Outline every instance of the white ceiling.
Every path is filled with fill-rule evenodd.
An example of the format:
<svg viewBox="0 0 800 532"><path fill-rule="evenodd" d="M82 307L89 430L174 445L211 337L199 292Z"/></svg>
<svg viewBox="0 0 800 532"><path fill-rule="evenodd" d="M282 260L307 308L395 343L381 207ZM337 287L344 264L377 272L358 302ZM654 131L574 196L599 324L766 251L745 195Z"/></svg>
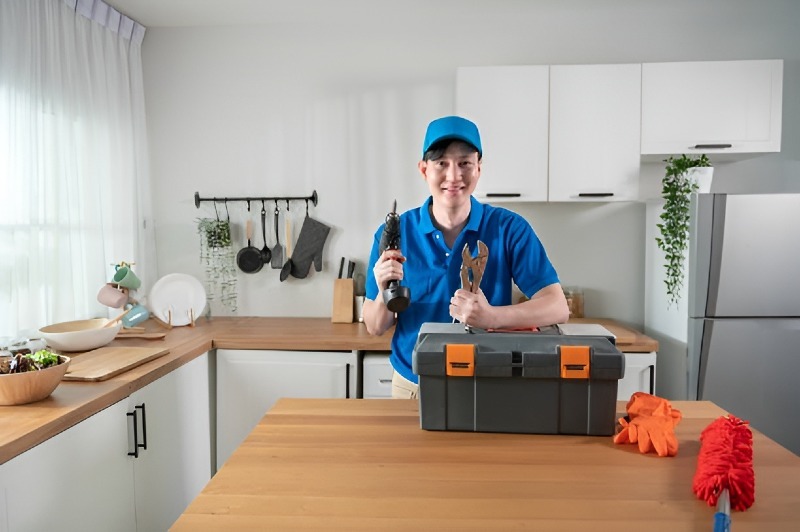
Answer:
<svg viewBox="0 0 800 532"><path fill-rule="evenodd" d="M498 4L521 6L520 0L500 0L464 3L459 0L342 0L105 0L109 5L148 28L156 27L205 26L308 24L367 24L375 26L398 22L396 16L389 20L375 18L375 13L386 13L386 6L395 11L403 22L416 23L435 13L442 16L462 14L467 7L471 16L492 10L496 13Z"/></svg>

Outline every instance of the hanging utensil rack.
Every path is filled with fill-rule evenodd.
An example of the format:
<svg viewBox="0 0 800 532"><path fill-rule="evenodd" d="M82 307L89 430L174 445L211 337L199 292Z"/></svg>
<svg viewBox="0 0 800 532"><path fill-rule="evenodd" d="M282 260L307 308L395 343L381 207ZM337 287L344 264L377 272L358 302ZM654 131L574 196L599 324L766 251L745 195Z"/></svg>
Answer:
<svg viewBox="0 0 800 532"><path fill-rule="evenodd" d="M304 197L295 196L259 197L217 197L201 198L199 192L195 192L194 197L194 201L196 208L199 208L201 202L206 202L223 203L239 201L247 202L249 206L250 202L273 202L282 201L286 202L291 201L305 201L307 204L310 200L315 207L318 202L318 196L315 189L310 196Z"/></svg>

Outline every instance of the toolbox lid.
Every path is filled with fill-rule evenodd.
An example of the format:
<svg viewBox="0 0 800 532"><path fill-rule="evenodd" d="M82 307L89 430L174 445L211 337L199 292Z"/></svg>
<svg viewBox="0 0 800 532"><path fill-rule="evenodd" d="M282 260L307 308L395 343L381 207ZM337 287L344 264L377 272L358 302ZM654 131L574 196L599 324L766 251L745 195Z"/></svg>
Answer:
<svg viewBox="0 0 800 532"><path fill-rule="evenodd" d="M425 323L421 328L412 358L413 371L418 375L435 376L513 377L536 378L581 378L615 380L622 378L624 371L624 356L607 337L552 334L528 332L488 332L477 329L466 330L462 324ZM447 346L460 346L473 345L474 367L467 376L463 370L465 364L461 358L458 362L458 372L448 368ZM561 346L576 346L566 351L573 353L588 351L588 368L578 366L585 363L580 356L576 359L565 356L562 364Z"/></svg>

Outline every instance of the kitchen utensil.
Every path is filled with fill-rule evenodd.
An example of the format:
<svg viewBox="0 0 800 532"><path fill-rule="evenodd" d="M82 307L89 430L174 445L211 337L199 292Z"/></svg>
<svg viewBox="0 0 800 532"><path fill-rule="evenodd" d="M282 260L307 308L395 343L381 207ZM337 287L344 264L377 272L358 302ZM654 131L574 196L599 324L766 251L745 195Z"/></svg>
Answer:
<svg viewBox="0 0 800 532"><path fill-rule="evenodd" d="M17 405L27 404L44 399L51 395L62 379L70 364L70 357L59 355L60 364L40 370L21 373L7 374L0 375L0 406Z"/></svg>
<svg viewBox="0 0 800 532"><path fill-rule="evenodd" d="M189 325L201 315L206 305L206 293L200 281L190 275L179 273L173 273L163 277L154 284L150 292L148 300L148 306L153 316L165 323L174 326Z"/></svg>
<svg viewBox="0 0 800 532"><path fill-rule="evenodd" d="M105 318L86 319L54 324L44 327L39 330L50 347L63 351L86 351L103 346L111 342L122 327L119 321L112 327L102 327L110 321Z"/></svg>
<svg viewBox="0 0 800 532"><path fill-rule="evenodd" d="M283 265L283 249L280 243L279 234L279 208L276 200L275 204L274 219L274 225L276 241L276 245L274 246L272 251L271 266L274 269L282 269Z"/></svg>
<svg viewBox="0 0 800 532"><path fill-rule="evenodd" d="M241 249L237 254L237 265L244 273L256 273L260 271L264 264L260 250L251 244L252 234L253 231L252 222L249 218L246 222L246 227L247 247Z"/></svg>
<svg viewBox="0 0 800 532"><path fill-rule="evenodd" d="M134 306L132 306L126 310L110 320L101 327L106 328L111 328L115 326L121 319L127 315L133 310Z"/></svg>
<svg viewBox="0 0 800 532"><path fill-rule="evenodd" d="M141 280L136 275L130 267L131 266L125 266L118 266L113 277L112 282L129 289L136 290L141 286Z"/></svg>
<svg viewBox="0 0 800 532"><path fill-rule="evenodd" d="M266 210L262 201L261 218L262 236L264 243L261 253L262 264L270 263L271 257L271 252L267 245L266 238Z"/></svg>
<svg viewBox="0 0 800 532"><path fill-rule="evenodd" d="M292 248L291 225L290 215L288 209L287 210L284 218L285 220L285 233L286 255L287 259L281 269L280 276L280 281L285 281L291 272L292 266Z"/></svg>
<svg viewBox="0 0 800 532"><path fill-rule="evenodd" d="M123 328L127 329L138 325L149 319L150 313L146 307L140 304L132 305L128 312L122 318Z"/></svg>
<svg viewBox="0 0 800 532"><path fill-rule="evenodd" d="M347 278L352 279L354 274L355 267L355 263L352 261L348 261L347 276Z"/></svg>
<svg viewBox="0 0 800 532"><path fill-rule="evenodd" d="M336 277L340 279L343 278L343 272L345 261L345 257L341 257L340 265L339 268L338 273L338 277Z"/></svg>
<svg viewBox="0 0 800 532"><path fill-rule="evenodd" d="M97 298L98 302L111 308L120 308L124 307L128 300L128 289L113 283L107 283L98 291Z"/></svg>
<svg viewBox="0 0 800 532"><path fill-rule="evenodd" d="M168 353L170 349L163 347L135 347L126 346L122 347L105 347L88 352L75 357L67 373L63 376L63 380L72 381L102 381L113 377Z"/></svg>
<svg viewBox="0 0 800 532"><path fill-rule="evenodd" d="M164 339L167 333L163 332L141 332L137 331L129 332L128 333L129 329L122 329L115 339L136 338L151 340L155 340Z"/></svg>

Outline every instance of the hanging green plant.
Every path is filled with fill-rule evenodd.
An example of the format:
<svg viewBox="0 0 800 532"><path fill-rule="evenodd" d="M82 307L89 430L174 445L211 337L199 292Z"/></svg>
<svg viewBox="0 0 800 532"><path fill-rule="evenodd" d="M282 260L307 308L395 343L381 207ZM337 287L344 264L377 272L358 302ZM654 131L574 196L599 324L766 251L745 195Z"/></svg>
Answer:
<svg viewBox="0 0 800 532"><path fill-rule="evenodd" d="M705 154L698 157L688 157L682 154L679 158L671 157L663 161L667 164L662 182L663 211L660 217L663 223L656 224L662 236L656 238L657 246L665 253L666 287L668 298L668 305L677 304L685 275L684 268L685 256L689 235L691 194L699 189L697 183L688 177L688 169L698 167L710 167L711 163Z"/></svg>
<svg viewBox="0 0 800 532"><path fill-rule="evenodd" d="M218 300L221 304L232 312L236 312L238 304L237 281L237 274L235 266L235 254L232 246L230 225L229 221L210 218L203 218L197 220L200 237L200 258L205 270L205 285L209 302Z"/></svg>

